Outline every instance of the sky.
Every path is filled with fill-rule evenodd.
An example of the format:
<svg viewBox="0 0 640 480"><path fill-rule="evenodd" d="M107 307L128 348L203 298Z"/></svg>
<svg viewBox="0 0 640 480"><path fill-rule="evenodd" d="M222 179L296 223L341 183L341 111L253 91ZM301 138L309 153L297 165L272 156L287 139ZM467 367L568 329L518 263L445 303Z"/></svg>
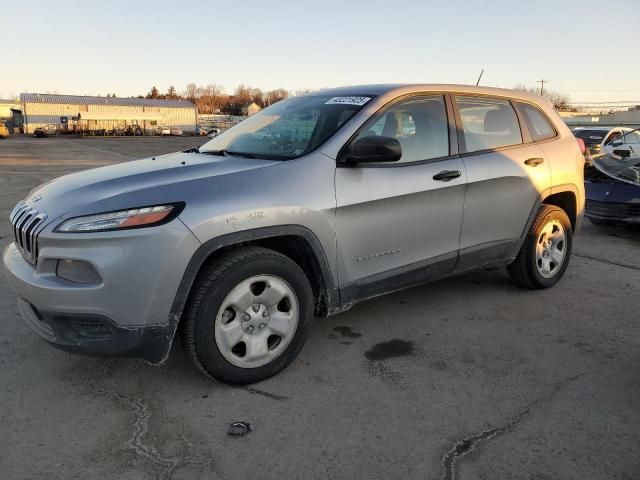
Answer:
<svg viewBox="0 0 640 480"><path fill-rule="evenodd" d="M27 3L10 0L0 0L3 51L0 63L0 98L27 92L128 96L146 94L154 85L163 92L172 84L180 93L188 83L221 85L230 94L239 83L265 89L281 88L296 90L373 83L451 83L474 84L483 68L482 85L512 88L516 83L539 88L538 80L545 79L545 88L570 95L572 103L603 102L640 103L640 61L638 37L640 10L638 0L470 1L431 2L427 0L381 1L295 1L289 0L216 2L136 1L82 2L33 0Z"/></svg>

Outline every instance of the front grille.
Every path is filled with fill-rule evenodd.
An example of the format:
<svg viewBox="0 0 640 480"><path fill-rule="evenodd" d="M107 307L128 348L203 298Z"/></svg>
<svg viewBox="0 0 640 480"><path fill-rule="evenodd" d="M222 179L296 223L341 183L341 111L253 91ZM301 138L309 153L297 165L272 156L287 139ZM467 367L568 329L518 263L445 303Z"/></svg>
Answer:
<svg viewBox="0 0 640 480"><path fill-rule="evenodd" d="M605 217L613 219L624 219L632 217L636 217L640 218L640 203L601 202L599 201L587 200L586 205L586 210L587 214L591 214L600 217Z"/></svg>
<svg viewBox="0 0 640 480"><path fill-rule="evenodd" d="M10 215L10 220L13 230L15 243L23 256L27 261L33 264L37 263L38 250L37 237L44 224L47 215L26 205L25 201L20 201L13 210Z"/></svg>

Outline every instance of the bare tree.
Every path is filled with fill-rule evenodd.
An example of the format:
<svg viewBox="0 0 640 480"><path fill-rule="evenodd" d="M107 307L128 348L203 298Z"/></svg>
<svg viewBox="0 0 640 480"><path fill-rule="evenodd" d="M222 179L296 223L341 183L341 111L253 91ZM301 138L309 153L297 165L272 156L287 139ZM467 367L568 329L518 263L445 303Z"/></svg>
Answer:
<svg viewBox="0 0 640 480"><path fill-rule="evenodd" d="M198 98L198 90L199 90L196 84L194 83L189 83L186 87L186 89L184 95L187 99L194 103L195 103L197 98Z"/></svg>
<svg viewBox="0 0 640 480"><path fill-rule="evenodd" d="M543 96L552 103L555 109L559 111L576 111L571 105L571 100L569 95L565 94L555 91L546 91ZM518 84L513 87L513 90L525 92L534 95L539 95L539 91L537 88L529 87L523 84Z"/></svg>
<svg viewBox="0 0 640 480"><path fill-rule="evenodd" d="M557 111L571 111L573 110L571 106L570 98L568 95L560 93L556 91L552 91L545 94L545 96L554 106Z"/></svg>
<svg viewBox="0 0 640 480"><path fill-rule="evenodd" d="M234 103L240 106L243 106L252 102L251 87L246 86L242 84L236 87L233 97L234 97Z"/></svg>
<svg viewBox="0 0 640 480"><path fill-rule="evenodd" d="M264 96L264 100L265 106L271 105L285 99L289 97L289 92L284 89L281 88L272 90L266 92Z"/></svg>
<svg viewBox="0 0 640 480"><path fill-rule="evenodd" d="M202 88L202 94L199 100L198 106L202 105L203 109L203 112L210 113L214 113L220 109L221 107L223 95L221 86L214 84L210 84Z"/></svg>

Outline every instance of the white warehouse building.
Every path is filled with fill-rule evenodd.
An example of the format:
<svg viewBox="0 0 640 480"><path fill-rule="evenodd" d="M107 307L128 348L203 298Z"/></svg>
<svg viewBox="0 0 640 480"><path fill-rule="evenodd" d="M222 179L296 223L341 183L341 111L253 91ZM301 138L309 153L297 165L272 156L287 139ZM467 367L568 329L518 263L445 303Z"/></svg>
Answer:
<svg viewBox="0 0 640 480"><path fill-rule="evenodd" d="M186 132L196 131L197 115L196 105L187 100L78 96L30 93L22 93L20 99L24 120L25 133L32 133L36 128L54 124L60 130L110 130L134 125L146 130L152 130L159 126L177 127Z"/></svg>

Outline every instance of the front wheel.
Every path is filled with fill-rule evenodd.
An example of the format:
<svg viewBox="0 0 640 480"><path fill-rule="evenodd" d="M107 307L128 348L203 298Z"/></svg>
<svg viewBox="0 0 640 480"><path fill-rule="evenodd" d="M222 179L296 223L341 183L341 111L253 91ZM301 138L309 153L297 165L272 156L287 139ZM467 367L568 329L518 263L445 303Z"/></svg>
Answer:
<svg viewBox="0 0 640 480"><path fill-rule="evenodd" d="M535 218L518 255L514 261L507 266L508 273L514 282L531 289L541 289L550 287L557 283L563 275L568 265L572 249L572 227L569 219L565 211L555 206L549 205L542 205Z"/></svg>
<svg viewBox="0 0 640 480"><path fill-rule="evenodd" d="M297 264L287 257L266 248L249 247L235 250L208 266L196 283L186 315L183 333L187 349L194 364L204 373L224 382L235 384L249 384L263 380L281 371L294 360L304 345L313 317L314 306L312 289L306 276Z"/></svg>

